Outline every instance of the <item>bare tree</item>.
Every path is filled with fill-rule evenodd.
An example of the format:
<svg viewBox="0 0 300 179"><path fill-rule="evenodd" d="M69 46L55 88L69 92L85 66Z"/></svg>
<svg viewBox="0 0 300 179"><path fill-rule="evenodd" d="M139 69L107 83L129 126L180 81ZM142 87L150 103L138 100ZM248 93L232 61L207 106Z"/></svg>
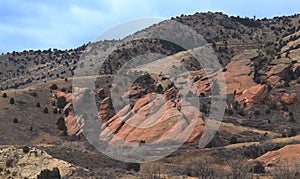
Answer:
<svg viewBox="0 0 300 179"><path fill-rule="evenodd" d="M187 162L183 163L183 173L188 174L186 175L198 177L202 179L210 179L214 178L214 176L216 169L213 158L209 156L201 156L192 158Z"/></svg>
<svg viewBox="0 0 300 179"><path fill-rule="evenodd" d="M300 158L298 157L296 157L291 160L285 159L283 159L280 163L279 161L279 166L275 166L274 168L273 177L275 179L299 179L300 177Z"/></svg>
<svg viewBox="0 0 300 179"><path fill-rule="evenodd" d="M141 172L142 175L148 179L160 179L162 169L161 164L161 162L159 161L157 162L148 163L144 165L143 166Z"/></svg>
<svg viewBox="0 0 300 179"><path fill-rule="evenodd" d="M247 175L251 169L251 164L247 161L248 160L240 155L238 155L228 161L228 165L231 167L231 171L232 179L242 179L240 178L246 179L247 177Z"/></svg>

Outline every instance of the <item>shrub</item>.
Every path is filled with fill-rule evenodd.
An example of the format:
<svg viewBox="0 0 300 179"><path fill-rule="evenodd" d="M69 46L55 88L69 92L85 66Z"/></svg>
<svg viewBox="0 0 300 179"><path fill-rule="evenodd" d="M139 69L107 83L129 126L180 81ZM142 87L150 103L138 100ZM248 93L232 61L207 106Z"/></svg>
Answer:
<svg viewBox="0 0 300 179"><path fill-rule="evenodd" d="M284 87L290 87L290 85L288 81L286 81L288 80L284 81L284 85L283 83Z"/></svg>
<svg viewBox="0 0 300 179"><path fill-rule="evenodd" d="M289 110L288 106L284 103L282 103L282 110L288 112Z"/></svg>
<svg viewBox="0 0 300 179"><path fill-rule="evenodd" d="M294 116L292 115L289 116L289 121L293 123L297 122L296 121Z"/></svg>
<svg viewBox="0 0 300 179"><path fill-rule="evenodd" d="M200 78L199 76L198 76L196 76L193 81L196 82L201 79Z"/></svg>
<svg viewBox="0 0 300 179"><path fill-rule="evenodd" d="M59 130L66 130L65 121L63 117L61 117L57 119L56 125L57 125Z"/></svg>
<svg viewBox="0 0 300 179"><path fill-rule="evenodd" d="M55 106L56 104L55 100L54 102L53 100L51 103L52 106Z"/></svg>
<svg viewBox="0 0 300 179"><path fill-rule="evenodd" d="M269 92L274 88L270 85L268 85L267 88L268 88L268 92Z"/></svg>
<svg viewBox="0 0 300 179"><path fill-rule="evenodd" d="M231 109L227 109L226 112L228 115L233 115L233 110Z"/></svg>
<svg viewBox="0 0 300 179"><path fill-rule="evenodd" d="M265 114L270 114L271 112L271 110L270 109L266 109L265 112Z"/></svg>
<svg viewBox="0 0 300 179"><path fill-rule="evenodd" d="M41 173L36 177L39 179L59 179L61 178L59 169L55 167L52 171L48 169L42 170Z"/></svg>
<svg viewBox="0 0 300 179"><path fill-rule="evenodd" d="M62 109L66 106L67 102L65 97L63 96L62 96L58 98L57 101L57 107L61 109Z"/></svg>
<svg viewBox="0 0 300 179"><path fill-rule="evenodd" d="M295 129L293 128L289 131L288 136L288 137L292 137L297 135L297 133Z"/></svg>
<svg viewBox="0 0 300 179"><path fill-rule="evenodd" d="M29 151L29 147L28 146L24 146L23 149L23 151L26 155Z"/></svg>
<svg viewBox="0 0 300 179"><path fill-rule="evenodd" d="M233 106L233 107L236 111L239 107L239 105L238 101L234 101Z"/></svg>
<svg viewBox="0 0 300 179"><path fill-rule="evenodd" d="M16 118L14 118L13 121L13 123L18 123L18 119Z"/></svg>
<svg viewBox="0 0 300 179"><path fill-rule="evenodd" d="M10 98L10 104L15 104L15 102L14 98Z"/></svg>
<svg viewBox="0 0 300 179"><path fill-rule="evenodd" d="M163 92L163 88L161 84L159 84L156 89L157 94L158 93L162 93Z"/></svg>
<svg viewBox="0 0 300 179"><path fill-rule="evenodd" d="M59 87L55 84L52 84L50 87L51 90L57 90L58 88Z"/></svg>
<svg viewBox="0 0 300 179"><path fill-rule="evenodd" d="M260 111L256 110L255 112L254 110L254 115L256 116L260 115Z"/></svg>
<svg viewBox="0 0 300 179"><path fill-rule="evenodd" d="M41 107L39 101L36 105L36 107Z"/></svg>
<svg viewBox="0 0 300 179"><path fill-rule="evenodd" d="M265 168L261 162L257 161L256 160L254 168L252 169L254 169L254 173L259 174L265 173Z"/></svg>
<svg viewBox="0 0 300 179"><path fill-rule="evenodd" d="M140 140L139 145L140 146L144 145L146 143L145 140Z"/></svg>
<svg viewBox="0 0 300 179"><path fill-rule="evenodd" d="M7 93L3 93L2 97L5 98L7 98L7 96L8 98Z"/></svg>
<svg viewBox="0 0 300 179"><path fill-rule="evenodd" d="M133 171L132 170L136 172L140 171L140 164L138 163L129 163L127 166L127 170L129 171Z"/></svg>
<svg viewBox="0 0 300 179"><path fill-rule="evenodd" d="M235 144L239 141L237 141L237 137L233 136L230 138L230 144Z"/></svg>
<svg viewBox="0 0 300 179"><path fill-rule="evenodd" d="M271 103L267 106L272 110L273 110L277 108L277 106L275 102L271 101Z"/></svg>
<svg viewBox="0 0 300 179"><path fill-rule="evenodd" d="M68 116L70 112L70 109L66 109L64 112L65 116Z"/></svg>
<svg viewBox="0 0 300 179"><path fill-rule="evenodd" d="M31 92L30 95L34 97L37 97L38 96L37 92Z"/></svg>
<svg viewBox="0 0 300 179"><path fill-rule="evenodd" d="M12 159L8 159L6 162L6 167L12 167L13 165L14 160Z"/></svg>
<svg viewBox="0 0 300 179"><path fill-rule="evenodd" d="M295 75L298 77L300 77L300 67L298 67L295 71Z"/></svg>
<svg viewBox="0 0 300 179"><path fill-rule="evenodd" d="M241 116L245 116L246 115L244 111L242 110L240 110L236 113Z"/></svg>
<svg viewBox="0 0 300 179"><path fill-rule="evenodd" d="M43 111L46 115L48 112L48 108L46 106Z"/></svg>
<svg viewBox="0 0 300 179"><path fill-rule="evenodd" d="M58 113L58 109L56 108L53 109L53 114L57 114Z"/></svg>

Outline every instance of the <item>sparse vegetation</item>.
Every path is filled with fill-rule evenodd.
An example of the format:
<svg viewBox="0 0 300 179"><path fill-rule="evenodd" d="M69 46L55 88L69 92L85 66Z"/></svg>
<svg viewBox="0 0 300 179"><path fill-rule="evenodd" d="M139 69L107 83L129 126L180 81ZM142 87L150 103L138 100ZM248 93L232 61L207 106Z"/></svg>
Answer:
<svg viewBox="0 0 300 179"><path fill-rule="evenodd" d="M9 100L10 104L15 104L15 102L14 98L10 98L10 102Z"/></svg>
<svg viewBox="0 0 300 179"><path fill-rule="evenodd" d="M65 121L63 117L59 117L61 118L58 118L56 123L58 127L59 130L66 130Z"/></svg>
<svg viewBox="0 0 300 179"><path fill-rule="evenodd" d="M46 106L43 110L43 111L46 115L48 112L48 108Z"/></svg>
<svg viewBox="0 0 300 179"><path fill-rule="evenodd" d="M53 170L52 171L48 169L46 169L42 171L41 172L37 177L39 179L60 179L61 177L60 172L58 168L53 168Z"/></svg>
<svg viewBox="0 0 300 179"><path fill-rule="evenodd" d="M55 84L53 84L50 86L50 90L57 90L58 88L59 87Z"/></svg>
<svg viewBox="0 0 300 179"><path fill-rule="evenodd" d="M38 96L37 92L31 92L30 95L34 97L37 97Z"/></svg>
<svg viewBox="0 0 300 179"><path fill-rule="evenodd" d="M237 137L233 136L230 138L230 144L236 144L238 142Z"/></svg>
<svg viewBox="0 0 300 179"><path fill-rule="evenodd" d="M73 103L67 110L61 110L68 104L65 96L57 97L63 93L72 93L71 83L76 67L83 67L88 68L93 66L94 60L90 58L90 62L78 63L80 57L86 46L69 50L43 50L6 53L0 56L0 77L2 95L4 104L1 108L2 128L2 143L26 145L33 140L32 145L40 144L55 156L70 162L83 170L78 174L78 178L100 177L107 178L120 178L125 176L115 176L114 172L124 173L142 178L163 178L160 173L206 178L248 178L251 173L274 175L274 178L295 178L299 177L299 171L289 171L292 167L270 166L264 168L263 163L255 161L253 172L247 159L254 159L269 151L277 149L289 144L298 143L299 125L299 102L281 98L284 93L292 94L300 83L300 70L297 52L300 46L297 42L300 36L296 35L300 27L297 23L299 16L278 17L271 19L264 19L233 17L220 13L198 13L194 15L184 15L172 19L192 27L198 34L204 34L211 46L213 47L226 76L232 72L234 78L228 80L228 96L226 100L226 114L218 132L205 149L199 149L193 145L198 142L198 137L190 147L188 142L165 159L150 165L133 163L128 164L95 157L92 146L88 145L85 139L81 141L76 141L79 137L70 130L66 128L64 116L74 114ZM130 72L132 77L141 76L134 83L142 83L141 91L130 91L128 107L125 98L120 94L122 112L126 111L125 106L134 110L146 117L168 117L179 114L183 119L187 119L194 114L200 119L199 136L203 133L202 127L210 126L210 109L214 110L219 107L211 100L215 97L208 88L212 87L216 91L220 90L218 85L206 83L206 78L202 74L202 67L180 47L154 39L142 39L124 44L116 49L109 57L99 71L95 92L97 109L101 109L100 102L107 97L111 97L111 89L116 93L122 92L123 82L116 85L112 82L117 71L132 58L145 53L156 53L175 58L181 62L180 70L184 71L183 65L186 69L193 71L189 82L185 82L186 74L180 74L174 78L163 71L160 75L145 73L141 75L138 71ZM199 97L200 106L191 106L182 98L183 94L173 94L167 95L165 90L176 88L185 90L189 98ZM131 131L127 126L115 122L112 117L108 117L107 122L101 121L104 126L114 126L116 135L125 134L122 128ZM162 114L156 115L150 105L157 106L158 110L162 109L155 95L161 97L168 107L166 115ZM49 178L59 175L59 171L43 170L37 178ZM267 86L267 90L259 91L249 91L249 87L256 85L263 84ZM101 114L117 117L113 107L108 106ZM104 49L115 43L111 41L102 41L94 44ZM235 58L239 62L247 63L247 70L238 66L230 67ZM140 138L135 141L140 149L149 144ZM165 27L172 38L180 38L172 30ZM163 122L158 124L166 134L169 130ZM10 168L1 173L15 175L15 171ZM199 108L200 113L189 110L189 106ZM151 134L157 130L146 131L141 137ZM177 66L171 64L173 72L178 71ZM127 112L123 115L131 119L132 114ZM30 149L23 146L23 152L27 153ZM213 80L219 79L208 71ZM13 166L16 161L15 157L9 166ZM186 120L184 125L189 125L192 121ZM189 42L194 42L192 38L183 40ZM165 119L170 126L172 120ZM278 167L273 171L269 169L273 167ZM89 113L82 118L89 118ZM125 172L125 169L136 172ZM238 73L232 70L238 68ZM160 27L161 23L153 26ZM46 117L42 113L49 113ZM50 146L43 146L46 142ZM125 84L130 83L124 79Z"/></svg>
<svg viewBox="0 0 300 179"><path fill-rule="evenodd" d="M8 168L13 167L13 164L14 160L12 159L8 159L6 162L6 167Z"/></svg>
<svg viewBox="0 0 300 179"><path fill-rule="evenodd" d="M63 109L67 103L66 98L63 96L61 96L57 98L57 107L61 109Z"/></svg>
<svg viewBox="0 0 300 179"><path fill-rule="evenodd" d="M7 98L7 96L8 98L7 93L3 93L2 97L5 98Z"/></svg>
<svg viewBox="0 0 300 179"><path fill-rule="evenodd" d="M30 150L28 146L24 146L22 149L25 154L29 153Z"/></svg>
<svg viewBox="0 0 300 179"><path fill-rule="evenodd" d="M137 172L140 171L140 164L138 163L129 163L127 166L127 170L129 171L133 171Z"/></svg>
<svg viewBox="0 0 300 179"><path fill-rule="evenodd" d="M18 123L18 119L16 118L14 118L13 121L13 123Z"/></svg>

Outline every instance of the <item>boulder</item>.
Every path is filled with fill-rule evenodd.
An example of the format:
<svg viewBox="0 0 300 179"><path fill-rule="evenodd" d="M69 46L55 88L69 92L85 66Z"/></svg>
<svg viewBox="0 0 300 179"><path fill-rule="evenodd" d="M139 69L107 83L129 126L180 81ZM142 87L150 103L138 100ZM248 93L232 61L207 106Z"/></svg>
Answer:
<svg viewBox="0 0 300 179"><path fill-rule="evenodd" d="M268 84L272 86L273 87L279 87L281 84L281 77L277 76L278 75L274 75L272 76L271 76L266 80Z"/></svg>
<svg viewBox="0 0 300 179"><path fill-rule="evenodd" d="M291 65L289 64L277 64L279 65L272 66L270 70L266 72L266 75L268 78L274 75L276 75L282 78L283 79L287 78L291 70Z"/></svg>
<svg viewBox="0 0 300 179"><path fill-rule="evenodd" d="M233 94L235 90L236 91L243 91L257 84L253 81L254 75L254 66L253 62L249 59L241 59L239 60L237 59L232 61L226 66L226 71L224 75L226 81L227 91L228 94Z"/></svg>
<svg viewBox="0 0 300 179"><path fill-rule="evenodd" d="M240 103L244 103L252 105L254 104L258 104L264 101L264 100L268 98L269 94L268 93L268 89L266 85L259 84L243 91L242 94L238 95L235 96L235 100L239 102Z"/></svg>
<svg viewBox="0 0 300 179"><path fill-rule="evenodd" d="M295 93L287 94L289 93L285 93L281 96L280 100L282 100L280 101L288 105L295 104L297 101L297 94Z"/></svg>

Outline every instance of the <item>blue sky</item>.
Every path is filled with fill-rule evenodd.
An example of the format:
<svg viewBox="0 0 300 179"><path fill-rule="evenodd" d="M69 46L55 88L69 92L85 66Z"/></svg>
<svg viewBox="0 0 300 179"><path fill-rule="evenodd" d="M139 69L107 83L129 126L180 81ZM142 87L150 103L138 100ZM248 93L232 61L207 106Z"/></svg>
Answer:
<svg viewBox="0 0 300 179"><path fill-rule="evenodd" d="M252 17L255 15L259 18L293 14L300 13L300 1L296 0L254 0L250 1L234 0L84 0L50 0L0 0L0 52L22 51L25 49L46 49L50 48L67 49L77 47L94 39L97 35L115 25L130 20L142 18L161 18L165 19L182 14L193 14L196 12L216 11L225 13L229 15L236 15Z"/></svg>

